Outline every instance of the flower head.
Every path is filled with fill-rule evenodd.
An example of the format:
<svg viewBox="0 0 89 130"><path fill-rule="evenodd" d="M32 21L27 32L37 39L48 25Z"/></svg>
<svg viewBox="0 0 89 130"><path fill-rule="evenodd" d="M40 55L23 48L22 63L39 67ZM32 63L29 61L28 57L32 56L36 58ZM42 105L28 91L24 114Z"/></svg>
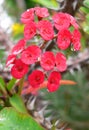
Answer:
<svg viewBox="0 0 89 130"><path fill-rule="evenodd" d="M24 36L26 40L29 40L35 36L36 32L36 23L31 21L27 24L26 25L24 29Z"/></svg>
<svg viewBox="0 0 89 130"><path fill-rule="evenodd" d="M62 72L66 70L67 68L67 63L66 65L67 60L66 62L66 57L64 56L65 55L60 52L59 51L56 55L55 60L57 68L60 72Z"/></svg>
<svg viewBox="0 0 89 130"><path fill-rule="evenodd" d="M41 18L48 17L49 16L48 9L47 8L35 7L35 12L37 16Z"/></svg>
<svg viewBox="0 0 89 130"><path fill-rule="evenodd" d="M78 25L75 18L69 14L66 13L66 16L67 14L70 18L70 24L76 29L78 29Z"/></svg>
<svg viewBox="0 0 89 130"><path fill-rule="evenodd" d="M75 29L73 32L72 37L72 43L75 51L76 49L76 51L80 50L81 46L80 40L81 36L80 32L79 31Z"/></svg>
<svg viewBox="0 0 89 130"><path fill-rule="evenodd" d="M61 77L60 73L56 71L52 71L54 72L50 72L52 73L49 75L47 87L49 92L53 92L57 90L58 89L60 85L60 81Z"/></svg>
<svg viewBox="0 0 89 130"><path fill-rule="evenodd" d="M11 69L11 73L14 78L19 79L23 77L28 71L28 65L24 64L20 59L17 59L15 62L15 63Z"/></svg>
<svg viewBox="0 0 89 130"><path fill-rule="evenodd" d="M57 44L60 49L63 50L67 49L70 45L71 41L71 34L69 30L65 29L64 29L60 31L59 31L57 40Z"/></svg>
<svg viewBox="0 0 89 130"><path fill-rule="evenodd" d="M38 88L40 84L43 83L45 77L43 72L39 70L35 70L29 75L28 79L30 83L31 86L36 88L37 86Z"/></svg>
<svg viewBox="0 0 89 130"><path fill-rule="evenodd" d="M53 52L48 51L42 54L40 63L42 68L46 70L50 70L54 68L55 64L55 57L53 53Z"/></svg>
<svg viewBox="0 0 89 130"><path fill-rule="evenodd" d="M28 47L22 52L21 57L22 62L29 65L30 64L31 64L35 63L38 59L39 56L40 58L41 52L40 48L36 45L32 45Z"/></svg>
<svg viewBox="0 0 89 130"><path fill-rule="evenodd" d="M23 13L22 12L21 18L21 22L25 24L28 24L29 22L34 20L34 8L30 8L32 9L29 9Z"/></svg>
<svg viewBox="0 0 89 130"><path fill-rule="evenodd" d="M61 13L56 13L53 17L54 24L56 29L59 30L64 29L68 29L68 28L70 25L70 18L67 14L66 16L66 13L59 12Z"/></svg>
<svg viewBox="0 0 89 130"><path fill-rule="evenodd" d="M14 64L14 62L16 58L16 56L14 55L9 55L7 58L6 62L6 66L8 66L12 64Z"/></svg>
<svg viewBox="0 0 89 130"><path fill-rule="evenodd" d="M47 41L52 39L54 36L54 32L51 22L50 22L47 20L42 20L40 21L39 21L37 26L40 34L44 40L48 40Z"/></svg>
<svg viewBox="0 0 89 130"><path fill-rule="evenodd" d="M26 43L24 39L20 39L22 40L19 40L17 44L13 47L11 53L14 55L16 55L22 52L25 48Z"/></svg>

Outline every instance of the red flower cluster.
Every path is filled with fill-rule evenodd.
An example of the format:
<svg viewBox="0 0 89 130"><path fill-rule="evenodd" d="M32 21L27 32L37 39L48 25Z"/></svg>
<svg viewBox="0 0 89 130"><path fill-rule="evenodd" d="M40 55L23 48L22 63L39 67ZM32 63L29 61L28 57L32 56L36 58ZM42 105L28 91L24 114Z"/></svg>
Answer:
<svg viewBox="0 0 89 130"><path fill-rule="evenodd" d="M43 69L47 71L49 70L53 70L55 66L57 69L58 70L61 72L65 71L67 69L66 58L67 57L63 56L65 55L60 52L56 53L56 57L53 52L48 51L44 53L43 53L41 57L40 64Z"/></svg>
<svg viewBox="0 0 89 130"><path fill-rule="evenodd" d="M20 40L19 41L12 49L11 53L8 57L6 62L6 66L12 65L11 72L12 76L17 79L19 79L26 75L27 74L29 66L31 66L30 68L34 67L35 69L35 65L36 65L42 68L41 69L40 71L39 68L37 70L33 70L28 77L29 82L30 84L33 88L37 88L46 80L48 81L47 86L49 92L53 92L57 90L59 88L60 84L61 76L60 72L62 72L66 70L67 68L66 58L64 54L63 53L59 51L59 52L46 51L45 46L48 44L46 43L50 43L54 44L50 41L54 40L56 42L55 46L56 44L60 50L65 50L70 47L73 46L74 50L78 51L81 47L80 40L81 36L79 31L78 28L78 23L77 25L75 18L70 15L69 14L60 12L61 13L56 13L50 22L48 18L49 14L49 13L47 8L36 7L34 8L28 9L28 10L24 12L21 16L21 21L24 25L25 23L24 32L24 38ZM33 38L34 41L34 37L41 39L43 43L37 45L36 43L30 43L30 45L27 45L26 43ZM69 31L71 30L70 27L72 26L74 28L73 31Z"/></svg>

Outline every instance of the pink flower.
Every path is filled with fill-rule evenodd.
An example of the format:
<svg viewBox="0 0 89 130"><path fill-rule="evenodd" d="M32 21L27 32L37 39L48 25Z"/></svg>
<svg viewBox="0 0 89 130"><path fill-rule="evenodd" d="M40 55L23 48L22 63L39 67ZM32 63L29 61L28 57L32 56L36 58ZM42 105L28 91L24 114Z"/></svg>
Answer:
<svg viewBox="0 0 89 130"><path fill-rule="evenodd" d="M39 21L39 22L37 26L39 31L39 32L43 39L49 41L47 40L51 40L54 36L54 32L51 22L50 22L47 20L43 20Z"/></svg>
<svg viewBox="0 0 89 130"><path fill-rule="evenodd" d="M14 55L16 55L22 52L25 48L26 43L24 39L23 39L19 40L19 41L12 49L11 53Z"/></svg>
<svg viewBox="0 0 89 130"><path fill-rule="evenodd" d="M28 79L30 83L31 86L34 87L39 87L40 84L43 83L45 77L43 72L39 70L35 70L29 75Z"/></svg>
<svg viewBox="0 0 89 130"><path fill-rule="evenodd" d="M59 51L56 55L55 59L56 63L57 69L61 72L65 71L67 69L66 58L67 57L63 56L65 55L60 52Z"/></svg>
<svg viewBox="0 0 89 130"><path fill-rule="evenodd" d="M19 79L23 77L28 71L28 65L24 64L19 58L18 60L16 60L14 65L11 70L11 73L14 78Z"/></svg>
<svg viewBox="0 0 89 130"><path fill-rule="evenodd" d="M81 45L80 41L78 41L74 43L73 46L75 51L77 51L81 49Z"/></svg>
<svg viewBox="0 0 89 130"><path fill-rule="evenodd" d="M35 63L38 59L39 56L40 58L41 52L40 48L36 45L32 45L30 46L23 51L21 57L22 62L29 65L30 64L31 64Z"/></svg>
<svg viewBox="0 0 89 130"><path fill-rule="evenodd" d="M49 75L47 87L49 92L53 92L57 90L60 86L60 82L61 76L59 72L55 71L53 71L53 73L52 71L50 75Z"/></svg>
<svg viewBox="0 0 89 130"><path fill-rule="evenodd" d="M32 8L30 9L29 9L22 14L21 17L21 22L25 24L28 24L29 22L34 20L34 9Z"/></svg>
<svg viewBox="0 0 89 130"><path fill-rule="evenodd" d="M75 29L73 32L72 37L72 43L75 51L76 49L76 51L80 50L81 46L80 40L81 36L80 32L79 31Z"/></svg>
<svg viewBox="0 0 89 130"><path fill-rule="evenodd" d="M66 29L68 29L70 25L70 17L65 13L59 12L61 13L56 13L53 17L54 24L57 30Z"/></svg>
<svg viewBox="0 0 89 130"><path fill-rule="evenodd" d="M7 58L6 62L6 66L8 66L12 64L14 64L14 62L16 58L16 56L12 54L13 55L9 55Z"/></svg>
<svg viewBox="0 0 89 130"><path fill-rule="evenodd" d="M72 41L75 42L80 41L81 35L79 31L80 30L75 30L77 29L74 30L72 36L73 34L72 38Z"/></svg>
<svg viewBox="0 0 89 130"><path fill-rule="evenodd" d="M31 21L25 26L24 31L24 36L26 40L29 40L35 36L36 32L36 23Z"/></svg>
<svg viewBox="0 0 89 130"><path fill-rule="evenodd" d="M54 52L47 51L49 52L46 52L42 54L40 63L42 68L46 70L52 70L54 68L55 64L55 57L53 53Z"/></svg>
<svg viewBox="0 0 89 130"><path fill-rule="evenodd" d="M67 49L70 45L71 41L71 34L69 30L65 29L64 29L60 31L59 31L57 40L57 44L60 49L63 50Z"/></svg>
<svg viewBox="0 0 89 130"><path fill-rule="evenodd" d="M68 15L70 19L70 24L76 29L78 29L78 25L75 18L69 14L66 13L66 15Z"/></svg>
<svg viewBox="0 0 89 130"><path fill-rule="evenodd" d="M36 15L40 18L48 17L49 16L48 9L47 8L35 7L35 11Z"/></svg>

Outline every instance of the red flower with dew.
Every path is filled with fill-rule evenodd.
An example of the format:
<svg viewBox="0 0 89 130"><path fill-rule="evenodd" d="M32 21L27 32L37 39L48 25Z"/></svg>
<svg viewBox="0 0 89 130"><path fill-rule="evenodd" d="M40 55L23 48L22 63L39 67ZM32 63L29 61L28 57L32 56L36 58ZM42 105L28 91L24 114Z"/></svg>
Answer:
<svg viewBox="0 0 89 130"><path fill-rule="evenodd" d="M29 40L35 36L36 32L36 23L31 21L27 24L26 25L24 29L24 36L26 40Z"/></svg>
<svg viewBox="0 0 89 130"><path fill-rule="evenodd" d="M70 17L65 13L59 12L61 13L56 13L53 17L54 25L57 30L66 29L68 29L70 25Z"/></svg>
<svg viewBox="0 0 89 130"><path fill-rule="evenodd" d="M54 72L50 72L52 73L49 75L47 87L49 92L53 92L57 90L58 90L59 86L60 88L60 83L61 77L60 73L56 71L52 71Z"/></svg>
<svg viewBox="0 0 89 130"><path fill-rule="evenodd" d="M14 64L14 62L16 58L16 56L14 55L9 55L7 58L6 62L6 66L8 66L12 64Z"/></svg>
<svg viewBox="0 0 89 130"><path fill-rule="evenodd" d="M75 51L76 49L76 51L80 50L81 46L80 40L81 36L80 32L78 30L74 30L72 36L72 43Z"/></svg>
<svg viewBox="0 0 89 130"><path fill-rule="evenodd" d="M57 44L60 49L63 50L67 49L70 45L71 41L71 34L69 30L65 29L64 29L60 31L59 31L57 40Z"/></svg>
<svg viewBox="0 0 89 130"><path fill-rule="evenodd" d="M43 20L39 21L37 26L40 34L41 35L43 39L49 41L47 40L52 40L52 39L54 36L54 32L51 22L47 20Z"/></svg>
<svg viewBox="0 0 89 130"><path fill-rule="evenodd" d="M21 22L25 24L29 23L29 22L34 20L34 8L30 8L32 9L29 9L23 13L22 12L21 18Z"/></svg>
<svg viewBox="0 0 89 130"><path fill-rule="evenodd" d="M66 70L67 68L67 63L66 65L67 60L66 62L66 57L64 56L65 55L60 52L59 51L56 55L55 60L57 68L60 72L62 72Z"/></svg>
<svg viewBox="0 0 89 130"><path fill-rule="evenodd" d="M36 15L40 18L48 17L49 16L48 9L47 8L35 7L35 11Z"/></svg>
<svg viewBox="0 0 89 130"><path fill-rule="evenodd" d="M29 75L28 79L30 83L31 86L37 88L35 87L39 87L39 85L43 83L45 76L43 72L39 70L35 70Z"/></svg>
<svg viewBox="0 0 89 130"><path fill-rule="evenodd" d="M25 62L23 63L30 65L28 64L32 64L36 62L40 56L41 54L41 49L36 45L31 45L28 47L22 52L21 57L22 62Z"/></svg>
<svg viewBox="0 0 89 130"><path fill-rule="evenodd" d="M11 73L14 78L19 79L23 77L28 71L28 65L24 64L20 59L17 59L15 62L15 63L11 69Z"/></svg>
<svg viewBox="0 0 89 130"><path fill-rule="evenodd" d="M22 40L19 40L17 44L13 47L11 53L14 55L16 55L22 52L25 48L26 43L24 39L20 39Z"/></svg>
<svg viewBox="0 0 89 130"><path fill-rule="evenodd" d="M44 53L43 53L41 57L40 63L42 68L46 70L52 70L54 68L55 64L55 57L53 53L53 52L48 51Z"/></svg>

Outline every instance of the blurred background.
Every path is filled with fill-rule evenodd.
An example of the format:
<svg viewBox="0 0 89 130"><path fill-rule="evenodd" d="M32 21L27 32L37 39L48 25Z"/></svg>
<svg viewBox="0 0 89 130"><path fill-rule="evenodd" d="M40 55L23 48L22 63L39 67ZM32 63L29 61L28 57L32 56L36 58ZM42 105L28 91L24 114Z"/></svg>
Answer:
<svg viewBox="0 0 89 130"><path fill-rule="evenodd" d="M6 58L14 44L21 38L23 37L23 29L24 27L22 23L21 25L20 19L20 15L27 9L37 6L45 7L49 9L51 15L55 13L55 11L68 13L75 17L79 25L79 28L82 36L81 41L82 47L80 51L79 52L75 52L72 50L68 50L67 49L66 54L68 58L68 68L66 72L62 74L64 80L65 79L69 79L77 82L77 85L69 86L61 86L59 90L56 92L52 93L48 93L47 90L41 90L36 96L29 94L25 97L25 99L27 103L27 107L32 111L32 115L36 118L38 122L45 126L46 130L89 130L89 0L0 0L0 74L6 81L7 82L11 78L9 70L5 66Z"/></svg>

